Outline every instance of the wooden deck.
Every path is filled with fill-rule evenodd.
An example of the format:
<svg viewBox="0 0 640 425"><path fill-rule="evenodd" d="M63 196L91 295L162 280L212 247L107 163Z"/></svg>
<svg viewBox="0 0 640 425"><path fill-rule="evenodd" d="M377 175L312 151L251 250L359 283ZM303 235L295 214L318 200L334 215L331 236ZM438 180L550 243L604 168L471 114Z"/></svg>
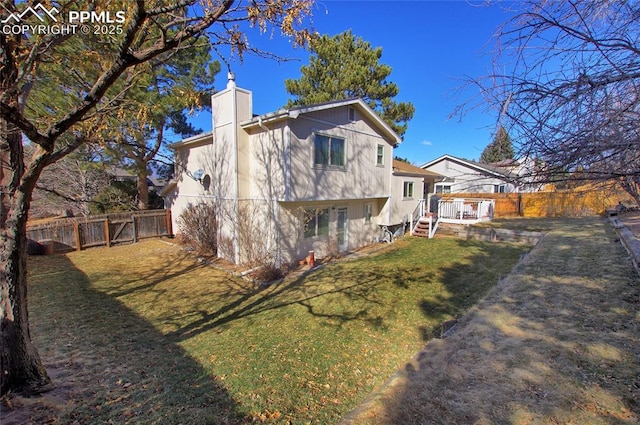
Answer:
<svg viewBox="0 0 640 425"><path fill-rule="evenodd" d="M452 198L453 199L439 200L437 212L429 212L424 201L420 201L412 216L410 225L411 235L427 237L432 238L437 230L439 223L464 224L468 225L492 220L495 208L495 201L490 199L474 199Z"/></svg>

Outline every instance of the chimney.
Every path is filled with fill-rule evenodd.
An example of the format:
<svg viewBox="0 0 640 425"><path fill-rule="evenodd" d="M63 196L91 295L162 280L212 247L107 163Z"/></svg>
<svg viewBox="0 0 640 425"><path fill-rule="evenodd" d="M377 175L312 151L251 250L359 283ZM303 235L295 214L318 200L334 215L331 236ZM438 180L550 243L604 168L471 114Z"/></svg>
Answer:
<svg viewBox="0 0 640 425"><path fill-rule="evenodd" d="M228 78L227 89L234 88L236 87L235 76L235 75L233 72L229 71L228 74Z"/></svg>

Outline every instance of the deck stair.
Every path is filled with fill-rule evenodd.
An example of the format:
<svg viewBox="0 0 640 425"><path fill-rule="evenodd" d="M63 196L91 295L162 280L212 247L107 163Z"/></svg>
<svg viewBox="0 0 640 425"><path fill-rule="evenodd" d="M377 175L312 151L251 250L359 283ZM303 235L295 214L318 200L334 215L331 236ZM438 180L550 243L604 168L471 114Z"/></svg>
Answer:
<svg viewBox="0 0 640 425"><path fill-rule="evenodd" d="M421 237L433 238L438 226L438 217L433 214L426 214L428 215L418 218L417 222L412 231L412 235L416 236Z"/></svg>

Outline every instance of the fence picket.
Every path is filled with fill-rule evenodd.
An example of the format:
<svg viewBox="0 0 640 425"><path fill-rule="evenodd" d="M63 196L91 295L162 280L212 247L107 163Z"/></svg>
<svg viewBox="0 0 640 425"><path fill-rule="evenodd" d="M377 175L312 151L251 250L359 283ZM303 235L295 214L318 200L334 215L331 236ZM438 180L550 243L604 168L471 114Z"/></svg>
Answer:
<svg viewBox="0 0 640 425"><path fill-rule="evenodd" d="M63 252L98 246L111 247L114 243L136 241L142 238L164 236L171 236L171 210L151 210L122 214L110 214L84 218L70 218L53 220L43 224L28 226L27 231L27 238L36 242L43 241L52 244L54 252ZM132 235L118 240L126 225L132 223ZM111 237L111 228L114 224L119 227Z"/></svg>

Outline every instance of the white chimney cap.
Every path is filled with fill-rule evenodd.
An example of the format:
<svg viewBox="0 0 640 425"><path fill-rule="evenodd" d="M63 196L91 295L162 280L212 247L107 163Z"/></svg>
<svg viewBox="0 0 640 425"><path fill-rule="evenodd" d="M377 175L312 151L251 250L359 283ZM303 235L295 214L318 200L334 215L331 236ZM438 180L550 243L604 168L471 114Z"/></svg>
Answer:
<svg viewBox="0 0 640 425"><path fill-rule="evenodd" d="M229 88L236 87L235 78L235 74L232 72L228 72L228 79L227 88Z"/></svg>

